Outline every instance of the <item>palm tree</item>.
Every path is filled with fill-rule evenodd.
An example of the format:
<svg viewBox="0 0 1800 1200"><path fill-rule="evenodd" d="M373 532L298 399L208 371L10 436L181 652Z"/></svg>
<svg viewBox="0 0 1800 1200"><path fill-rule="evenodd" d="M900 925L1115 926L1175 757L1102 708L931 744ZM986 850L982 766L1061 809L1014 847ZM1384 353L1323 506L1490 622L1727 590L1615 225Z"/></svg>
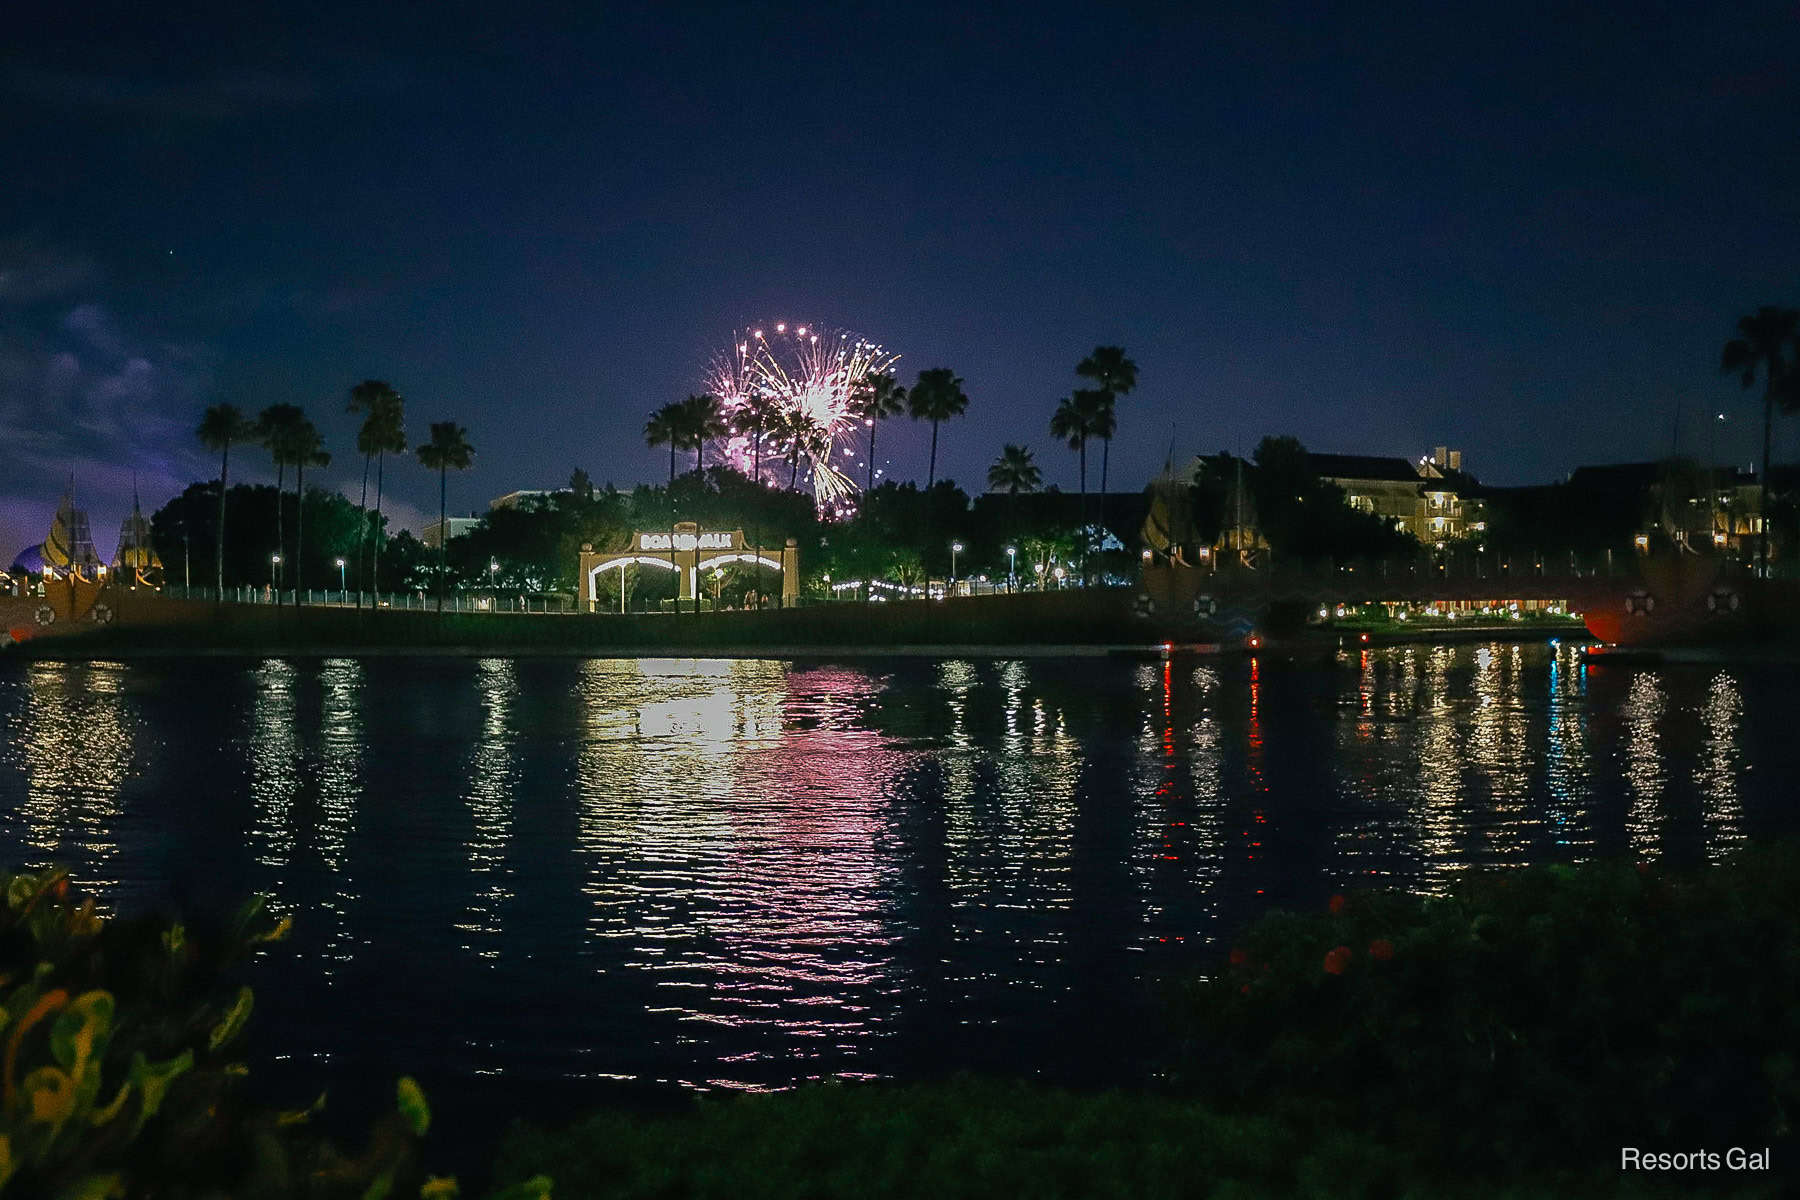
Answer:
<svg viewBox="0 0 1800 1200"><path fill-rule="evenodd" d="M670 448L668 501L669 505L670 537L669 564L677 576L675 607L678 614L680 604L678 567L676 561L674 543L675 510L674 505L674 485L677 451L685 445L689 415L680 403L670 403L662 406L651 414L644 431L647 443L651 447L667 444Z"/></svg>
<svg viewBox="0 0 1800 1200"><path fill-rule="evenodd" d="M1087 544L1086 493L1086 444L1105 424L1107 413L1106 393L1095 389L1078 389L1069 397L1062 400L1053 414L1050 429L1052 435L1078 451L1080 466L1080 511L1084 582Z"/></svg>
<svg viewBox="0 0 1800 1200"><path fill-rule="evenodd" d="M877 424L884 419L899 415L905 410L907 391L892 374L878 373L864 377L852 395L852 410L856 417L864 421L868 429L868 455L865 491L872 491L875 469L875 437Z"/></svg>
<svg viewBox="0 0 1800 1200"><path fill-rule="evenodd" d="M990 490L1004 492L1014 496L1022 492L1035 492L1042 484L1041 470L1035 465L1033 452L1025 446L1006 443L1001 454L990 467L987 474L987 482Z"/></svg>
<svg viewBox="0 0 1800 1200"><path fill-rule="evenodd" d="M473 450L467 439L467 430L452 421L431 423L429 441L417 447L416 453L419 463L427 469L439 470L440 476L440 543L439 582L437 611L442 614L447 578L447 544L449 539L447 521L447 470L452 469L464 470L472 466Z"/></svg>
<svg viewBox="0 0 1800 1200"><path fill-rule="evenodd" d="M331 454L324 450L320 433L310 420L303 420L295 430L290 448L296 468L297 518L294 572L295 576L296 608L301 604L304 591L303 573L304 487L304 471L309 466L324 468L331 463Z"/></svg>
<svg viewBox="0 0 1800 1200"><path fill-rule="evenodd" d="M1110 452L1110 444L1116 429L1115 402L1134 389L1137 378L1137 365L1127 357L1123 347L1099 346L1076 366L1076 375L1094 381L1097 390L1105 394L1104 417L1092 434L1103 441L1103 453L1100 492L1100 523L1104 526Z"/></svg>
<svg viewBox="0 0 1800 1200"><path fill-rule="evenodd" d="M781 407L778 401L772 396L762 392L755 392L745 397L736 411L736 428L739 433L749 437L752 443L753 467L753 480L760 485L760 453L763 439L773 428L780 415Z"/></svg>
<svg viewBox="0 0 1800 1200"><path fill-rule="evenodd" d="M681 406L684 419L687 447L696 451L696 474L703 477L703 461L704 447L707 441L726 436L730 431L719 397L709 394L689 396Z"/></svg>
<svg viewBox="0 0 1800 1200"><path fill-rule="evenodd" d="M390 384L379 380L367 380L351 389L349 411L362 414L364 419L357 436L357 449L365 458L360 508L363 518L358 539L359 588L357 604L360 609L363 596L362 580L367 577L370 589L378 595L379 531L385 453L405 453L407 446L404 430L404 399ZM376 464L377 502L373 523L369 522L367 510L367 485L371 458ZM365 552L368 552L368 572L363 571Z"/></svg>
<svg viewBox="0 0 1800 1200"><path fill-rule="evenodd" d="M300 430L306 420L303 412L296 404L273 404L262 410L257 419L257 436L277 467L277 537L272 575L275 604L280 605L285 572L281 569L286 560L283 526L285 467L295 461Z"/></svg>
<svg viewBox="0 0 1800 1200"><path fill-rule="evenodd" d="M1744 389L1752 388L1759 372L1765 381L1759 547L1759 574L1767 577L1769 538L1768 482L1773 412L1778 396L1786 410L1800 404L1800 390L1789 386L1788 375L1796 369L1791 356L1800 357L1800 346L1790 347L1800 329L1800 310L1763 306L1753 315L1738 319L1739 336L1726 344L1721 354L1722 371L1739 375Z"/></svg>
<svg viewBox="0 0 1800 1200"><path fill-rule="evenodd" d="M933 368L921 371L906 400L909 417L918 420L930 420L932 427L932 439L928 473L927 492L935 484L935 462L938 440L938 427L941 422L966 412L968 398L962 390L963 381L947 368Z"/></svg>
<svg viewBox="0 0 1800 1200"><path fill-rule="evenodd" d="M802 408L784 408L777 419L775 430L777 437L787 445L786 456L790 464L790 490L796 486L799 459L802 454L817 456L825 449L821 443L828 437L826 431L814 416Z"/></svg>
<svg viewBox="0 0 1800 1200"><path fill-rule="evenodd" d="M231 404L219 404L206 409L196 435L204 447L221 453L219 511L217 523L215 557L217 600L223 602L223 568L229 453L232 443L251 440L256 434L256 425Z"/></svg>
<svg viewBox="0 0 1800 1200"><path fill-rule="evenodd" d="M1025 446L1010 443L1003 446L1001 454L988 469L987 482L990 490L1006 492L1009 496L1008 509L1009 524L1017 527L1017 495L1022 492L1035 492L1042 485L1042 473L1035 463L1033 452Z"/></svg>
<svg viewBox="0 0 1800 1200"><path fill-rule="evenodd" d="M653 448L665 444L670 448L669 481L672 489L676 471L676 453L686 445L686 415L681 404L670 403L664 405L652 413L644 429L647 444Z"/></svg>

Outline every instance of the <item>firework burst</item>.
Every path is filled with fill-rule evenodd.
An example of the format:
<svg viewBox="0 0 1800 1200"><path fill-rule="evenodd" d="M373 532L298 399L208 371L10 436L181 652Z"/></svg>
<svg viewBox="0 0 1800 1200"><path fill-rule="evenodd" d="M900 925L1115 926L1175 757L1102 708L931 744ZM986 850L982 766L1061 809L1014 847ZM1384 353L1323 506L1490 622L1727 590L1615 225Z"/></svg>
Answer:
<svg viewBox="0 0 1800 1200"><path fill-rule="evenodd" d="M768 466L770 449L778 449L781 459L795 454L808 477L820 512L843 513L848 509L857 488L840 465L854 462L853 434L860 424L854 412L854 396L865 378L890 371L899 356L854 334L812 325L781 322L740 330L728 351L716 356L708 374L707 389L719 398L734 430L743 428L758 407L765 413L764 466ZM752 437L739 431L728 440L726 451L732 463L747 472L754 470Z"/></svg>

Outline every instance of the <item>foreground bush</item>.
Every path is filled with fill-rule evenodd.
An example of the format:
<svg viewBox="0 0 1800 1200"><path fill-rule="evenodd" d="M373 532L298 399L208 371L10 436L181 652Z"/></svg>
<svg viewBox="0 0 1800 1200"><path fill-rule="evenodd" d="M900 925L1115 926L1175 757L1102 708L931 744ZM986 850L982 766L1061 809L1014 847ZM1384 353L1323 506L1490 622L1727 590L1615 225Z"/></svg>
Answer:
<svg viewBox="0 0 1800 1200"><path fill-rule="evenodd" d="M655 1117L603 1112L560 1132L515 1128L500 1153L500 1179L522 1177L543 1163L556 1175L560 1200L985 1200L1020 1197L1042 1200L1134 1200L1306 1198L1313 1200L1485 1200L1565 1196L1634 1198L1691 1196L1696 1181L1624 1177L1609 1155L1579 1171L1482 1173L1464 1168L1444 1169L1411 1147L1378 1143L1357 1127L1297 1113L1232 1114L1196 1100L1166 1096L1072 1093L1021 1082L961 1080L940 1086L822 1085L774 1094L704 1099L691 1114ZM1784 1194L1765 1180L1726 1180L1705 1194L1757 1199Z"/></svg>
<svg viewBox="0 0 1800 1200"><path fill-rule="evenodd" d="M1800 921L1800 849L1787 844L1744 852L1727 864L1680 875L1625 862L1549 867L1471 876L1442 899L1389 891L1334 897L1325 913L1271 915L1247 931L1220 976L1192 988L1180 1005L1188 1047L1178 1063L1177 1082L1224 1103L1302 1106L1383 1140L1428 1148L1437 1160L1483 1171L1590 1164L1628 1145L1665 1150L1776 1146L1778 1164L1793 1143L1793 1115L1800 1110Z"/></svg>
<svg viewBox="0 0 1800 1200"><path fill-rule="evenodd" d="M542 1165L556 1173L562 1197L781 1197L1402 1197L1787 1195L1800 1154L1793 1135L1800 1017L1800 850L1788 844L1685 875L1612 862L1471 876L1444 899L1388 891L1337 897L1317 915L1271 914L1246 932L1217 976L1179 991L1167 1093L1085 1095L1014 1083L805 1088L775 1095L702 1099L688 1115L654 1117L604 1112L563 1131L514 1130L501 1152L500 1179L521 1178ZM1772 1147L1773 1171L1696 1175L1621 1172L1622 1146L1658 1151Z"/></svg>
<svg viewBox="0 0 1800 1200"><path fill-rule="evenodd" d="M108 1197L356 1197L378 1200L391 1195L454 1196L454 1181L423 1176L415 1151L431 1120L425 1099L411 1079L398 1081L395 1108L378 1121L362 1153L347 1155L309 1129L308 1119L324 1100L298 1111L270 1111L245 1101L240 1088L248 1069L236 1056L254 1005L253 991L236 979L237 969L257 947L284 937L288 922L268 919L259 900L248 904L223 928L203 933L152 920L102 920L92 899L73 894L64 872L0 876L0 1036L5 1039L0 1086L0 1195L31 1200L101 1200ZM515 1200L548 1195L547 1181L529 1178L512 1191Z"/></svg>

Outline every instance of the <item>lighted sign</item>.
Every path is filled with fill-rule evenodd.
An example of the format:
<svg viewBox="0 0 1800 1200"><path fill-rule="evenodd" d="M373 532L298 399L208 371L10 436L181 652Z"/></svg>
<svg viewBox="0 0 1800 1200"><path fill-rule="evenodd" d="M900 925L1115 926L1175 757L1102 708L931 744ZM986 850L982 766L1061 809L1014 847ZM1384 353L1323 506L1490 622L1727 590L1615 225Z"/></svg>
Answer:
<svg viewBox="0 0 1800 1200"><path fill-rule="evenodd" d="M666 533L643 533L639 535L639 550L667 551L672 548L679 551L708 550L735 550L734 532L728 532L678 533L672 536Z"/></svg>

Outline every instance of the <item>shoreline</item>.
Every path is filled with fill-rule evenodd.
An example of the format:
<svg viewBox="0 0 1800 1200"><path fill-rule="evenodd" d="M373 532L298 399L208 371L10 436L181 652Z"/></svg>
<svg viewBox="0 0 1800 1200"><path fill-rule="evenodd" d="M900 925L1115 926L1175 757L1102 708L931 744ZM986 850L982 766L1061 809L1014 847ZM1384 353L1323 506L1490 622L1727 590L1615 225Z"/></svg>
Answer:
<svg viewBox="0 0 1800 1200"><path fill-rule="evenodd" d="M85 638L56 638L19 644L0 653L0 662L9 657L24 661L116 661L195 658L291 658L302 659L435 657L448 658L752 659L797 660L991 658L999 659L1225 657L1309 658L1366 648L1477 642L1531 643L1564 640L1589 641L1585 631L1495 627L1408 631L1404 634L1370 633L1368 642L1358 642L1362 632L1313 631L1298 638L1272 638L1255 649L1238 641L1167 640L1147 642L848 642L811 644L800 642L702 644L648 642L627 644L522 642L418 644L378 644L324 641L308 644L279 641L220 644L174 645L162 640L134 646L108 637L102 644Z"/></svg>

